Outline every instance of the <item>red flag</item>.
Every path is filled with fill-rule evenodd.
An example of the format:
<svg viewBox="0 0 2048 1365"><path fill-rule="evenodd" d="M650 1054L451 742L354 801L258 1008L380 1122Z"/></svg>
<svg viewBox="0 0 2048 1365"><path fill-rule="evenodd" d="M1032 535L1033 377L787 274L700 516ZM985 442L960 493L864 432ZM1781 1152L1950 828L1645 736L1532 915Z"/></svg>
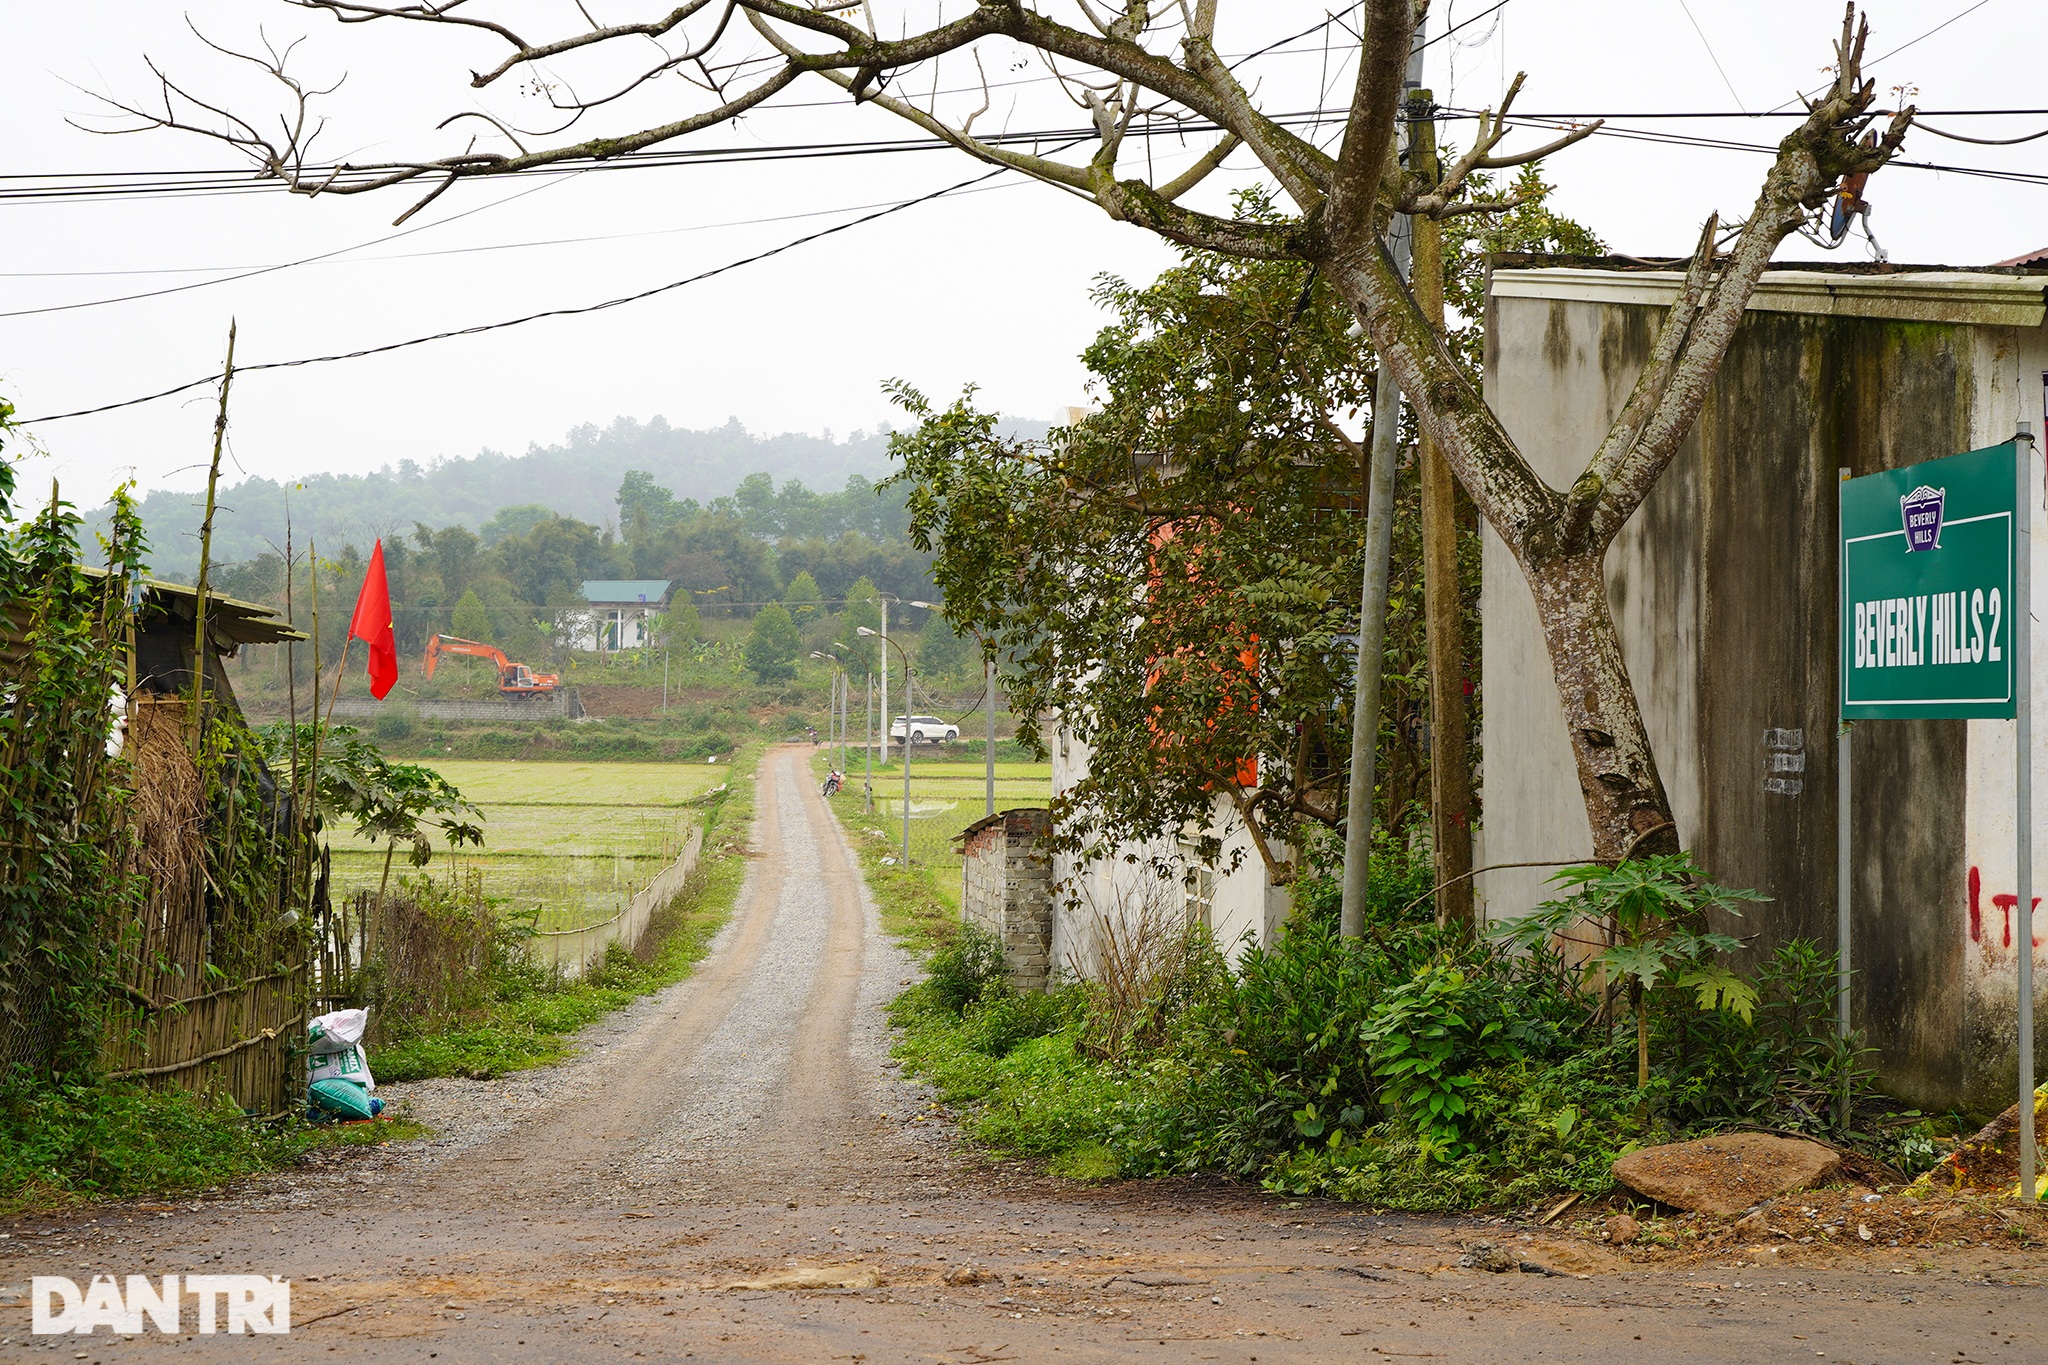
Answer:
<svg viewBox="0 0 2048 1365"><path fill-rule="evenodd" d="M372 694L377 699L384 698L395 684L398 669L389 590L380 538L372 554L349 628L348 638L365 640L369 647L367 672Z"/></svg>

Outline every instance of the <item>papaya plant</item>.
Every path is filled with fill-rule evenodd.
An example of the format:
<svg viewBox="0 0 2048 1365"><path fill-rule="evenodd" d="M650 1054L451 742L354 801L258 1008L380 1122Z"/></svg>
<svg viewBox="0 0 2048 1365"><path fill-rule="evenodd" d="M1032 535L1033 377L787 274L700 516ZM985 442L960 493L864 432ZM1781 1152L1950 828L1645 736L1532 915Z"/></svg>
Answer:
<svg viewBox="0 0 2048 1365"><path fill-rule="evenodd" d="M1659 986L1690 992L1699 1010L1724 1009L1748 1021L1758 1001L1757 989L1718 959L1741 946L1739 939L1707 927L1709 911L1740 916L1739 904L1770 899L1752 891L1721 887L1706 880L1689 853L1652 855L1611 865L1596 863L1565 868L1550 879L1571 893L1540 905L1528 915L1501 922L1493 936L1529 949L1561 944L1591 951L1564 953L1582 989L1623 987L1636 1028L1638 1086L1647 1085L1650 1077L1648 1001Z"/></svg>

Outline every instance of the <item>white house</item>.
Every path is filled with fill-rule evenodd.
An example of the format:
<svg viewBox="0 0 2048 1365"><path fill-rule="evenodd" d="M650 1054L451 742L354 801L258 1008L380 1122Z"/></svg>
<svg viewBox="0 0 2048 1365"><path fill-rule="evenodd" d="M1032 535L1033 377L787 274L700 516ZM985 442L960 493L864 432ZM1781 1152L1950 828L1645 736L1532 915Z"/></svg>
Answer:
<svg viewBox="0 0 2048 1365"><path fill-rule="evenodd" d="M1190 925L1203 926L1233 963L1248 945L1268 946L1274 943L1292 905L1288 887L1271 885L1264 864L1228 797L1216 797L1208 829L1188 828L1180 837L1117 846L1102 857L1084 860L1063 852L1053 855L1052 971L1091 979L1102 974L1107 956L1163 947ZM1050 736L1054 798L1072 789L1088 773L1089 747L1059 728ZM1200 859L1195 844L1207 832L1221 841L1221 855L1213 867ZM1156 870L1161 864L1170 870L1165 878Z"/></svg>
<svg viewBox="0 0 2048 1365"><path fill-rule="evenodd" d="M575 650L608 653L653 644L652 619L665 611L671 587L669 580L586 580L581 587L588 606L564 613L556 625L565 643Z"/></svg>

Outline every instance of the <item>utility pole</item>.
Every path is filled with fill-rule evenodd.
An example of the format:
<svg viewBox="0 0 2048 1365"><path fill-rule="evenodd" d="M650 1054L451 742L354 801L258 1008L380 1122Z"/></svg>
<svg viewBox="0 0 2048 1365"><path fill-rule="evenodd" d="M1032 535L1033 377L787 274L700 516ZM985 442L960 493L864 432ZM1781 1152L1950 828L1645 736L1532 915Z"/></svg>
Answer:
<svg viewBox="0 0 2048 1365"><path fill-rule="evenodd" d="M986 660L986 740L985 757L986 815L991 816L995 813L996 727L996 672L993 655Z"/></svg>
<svg viewBox="0 0 2048 1365"><path fill-rule="evenodd" d="M1347 938L1363 937L1365 928L1365 897L1369 876L1377 744L1391 553L1393 506L1398 473L1396 460L1401 397L1390 368L1382 360L1378 365L1373 407L1351 752L1346 811L1344 868L1340 912L1340 935ZM1390 223L1387 244L1402 275L1409 273L1409 216L1396 214ZM1406 82L1411 90L1420 86L1425 22L1413 34Z"/></svg>
<svg viewBox="0 0 2048 1365"><path fill-rule="evenodd" d="M880 758L883 764L887 764L890 732L888 689L889 670L888 659L888 596L881 596L879 600L881 625L880 636L883 648L879 651L881 720L879 737L880 747ZM908 744L908 727L904 743Z"/></svg>
<svg viewBox="0 0 2048 1365"><path fill-rule="evenodd" d="M872 781L875 751L874 719L875 684L872 672L865 678L864 695L864 719L866 723L867 733L864 745L864 798L866 811L872 813L874 809Z"/></svg>
<svg viewBox="0 0 2048 1365"><path fill-rule="evenodd" d="M1430 695L1429 759L1431 771L1433 844L1438 925L1470 936L1475 934L1471 820L1472 790L1461 588L1458 571L1459 525L1456 482L1439 448L1424 434L1419 449L1422 549ZM1441 223L1426 216L1413 219L1413 291L1422 313L1440 336L1445 328ZM1409 100L1410 171L1433 182L1438 172L1432 91L1417 88Z"/></svg>

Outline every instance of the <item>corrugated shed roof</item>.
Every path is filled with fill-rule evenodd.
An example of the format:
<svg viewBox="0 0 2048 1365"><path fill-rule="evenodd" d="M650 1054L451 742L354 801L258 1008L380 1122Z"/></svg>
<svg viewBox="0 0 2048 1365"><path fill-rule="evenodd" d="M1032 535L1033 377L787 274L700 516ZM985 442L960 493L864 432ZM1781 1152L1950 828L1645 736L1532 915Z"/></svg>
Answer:
<svg viewBox="0 0 2048 1365"><path fill-rule="evenodd" d="M666 599L671 585L670 580L585 580L581 586L586 600L594 604L658 604Z"/></svg>

